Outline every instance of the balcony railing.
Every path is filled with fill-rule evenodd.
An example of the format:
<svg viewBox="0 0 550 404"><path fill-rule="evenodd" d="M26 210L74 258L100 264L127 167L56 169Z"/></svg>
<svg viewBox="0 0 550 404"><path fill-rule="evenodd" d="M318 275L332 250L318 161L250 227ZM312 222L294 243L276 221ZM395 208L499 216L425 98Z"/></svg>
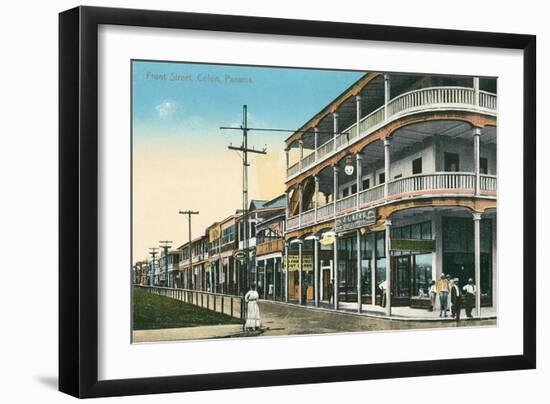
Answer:
<svg viewBox="0 0 550 404"><path fill-rule="evenodd" d="M332 138L317 148L317 153L314 152L302 159L302 167L298 162L287 169L287 177L290 178L309 168L316 163L324 160L345 147L367 136L383 125L408 113L413 113L428 109L439 109L443 108L477 110L486 113L496 112L497 104L497 95L484 91L480 91L477 100L474 88L462 87L430 87L407 92L396 97L388 102L387 107L383 105L370 113L359 121L359 131L356 123L347 128L340 134Z"/></svg>
<svg viewBox="0 0 550 404"><path fill-rule="evenodd" d="M497 177L492 175L480 175L480 190L486 192L490 193L498 191L497 190Z"/></svg>
<svg viewBox="0 0 550 404"><path fill-rule="evenodd" d="M459 172L443 172L430 174L419 174L393 180L388 183L388 200L402 199L441 194L448 195L464 195L475 196L475 174ZM337 200L336 204L330 203L317 209L317 224L332 219L336 216L343 215L367 207L375 206L385 202L384 191L384 183L359 192L359 198L354 194ZM292 217L287 220L287 229L290 230L315 223L315 209L302 213L302 220L297 216ZM480 192L484 195L496 196L497 184L497 177L493 175L480 175Z"/></svg>
<svg viewBox="0 0 550 404"><path fill-rule="evenodd" d="M372 205L374 202L379 201L384 199L384 184L381 184L374 187L361 191L359 195L359 203L361 207L368 205Z"/></svg>
<svg viewBox="0 0 550 404"><path fill-rule="evenodd" d="M318 221L325 220L328 218L333 217L334 209L334 205L332 204L328 204L318 208L317 213L317 219Z"/></svg>
<svg viewBox="0 0 550 404"><path fill-rule="evenodd" d="M448 191L465 190L472 191L475 187L475 175L470 173L437 173L433 174L422 174L404 178L399 178L388 183L389 188L388 191L389 195L404 195L420 191L437 191L441 190Z"/></svg>
<svg viewBox="0 0 550 404"><path fill-rule="evenodd" d="M314 220L314 209L312 209L302 213L302 217L301 221L302 225L312 223Z"/></svg>
<svg viewBox="0 0 550 404"><path fill-rule="evenodd" d="M348 196L343 198L336 201L336 214L342 214L350 211L355 210L355 209L357 205L357 197L354 193L354 195Z"/></svg>

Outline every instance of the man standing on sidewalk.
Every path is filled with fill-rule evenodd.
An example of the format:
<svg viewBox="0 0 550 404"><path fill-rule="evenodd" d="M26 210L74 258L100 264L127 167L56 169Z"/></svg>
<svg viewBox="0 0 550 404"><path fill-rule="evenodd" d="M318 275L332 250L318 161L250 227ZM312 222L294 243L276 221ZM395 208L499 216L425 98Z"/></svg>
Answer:
<svg viewBox="0 0 550 404"><path fill-rule="evenodd" d="M459 279L455 278L452 285L451 290L452 316L458 321L460 320L461 304L461 295L459 287Z"/></svg>
<svg viewBox="0 0 550 404"><path fill-rule="evenodd" d="M449 284L444 274L442 274L436 284L436 291L439 297L440 305L440 317L447 317L448 304Z"/></svg>

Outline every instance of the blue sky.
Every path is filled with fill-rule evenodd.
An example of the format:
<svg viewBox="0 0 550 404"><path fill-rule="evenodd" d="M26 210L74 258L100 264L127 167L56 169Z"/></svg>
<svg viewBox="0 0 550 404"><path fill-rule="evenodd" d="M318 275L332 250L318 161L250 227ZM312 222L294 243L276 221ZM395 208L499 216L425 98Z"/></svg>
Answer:
<svg viewBox="0 0 550 404"><path fill-rule="evenodd" d="M143 142L149 145L152 140L159 141L166 140L177 143L183 141L190 146L190 135L194 143L204 141L226 145L228 139L234 140L240 137L218 130L219 126L231 126L240 124L242 104L248 105L250 126L263 126L292 129L298 128L363 75L359 72L237 66L179 63L166 63L133 61L133 99L134 141L137 147ZM279 151L284 148L283 141L291 133L265 133L255 132L251 144L275 146ZM180 80L171 80L173 75L178 75ZM217 76L218 81L208 81Z"/></svg>
<svg viewBox="0 0 550 404"><path fill-rule="evenodd" d="M242 131L220 131L219 126L240 126L243 103L249 107L249 127L270 127L296 130L363 75L357 72L325 71L317 70L247 67L176 63L133 62L133 246L134 260L145 258L149 247L158 245L158 240L173 240L175 248L187 240L186 220L177 212L181 209L201 210L193 219L193 238L203 234L206 228L216 221L222 220L242 206L242 162L237 152L226 149L229 144L241 145ZM267 147L267 155L251 155L249 174L249 199L272 199L284 192L285 174L284 140L292 133L260 132L249 132L249 147ZM178 75L178 81L171 80L172 75Z"/></svg>

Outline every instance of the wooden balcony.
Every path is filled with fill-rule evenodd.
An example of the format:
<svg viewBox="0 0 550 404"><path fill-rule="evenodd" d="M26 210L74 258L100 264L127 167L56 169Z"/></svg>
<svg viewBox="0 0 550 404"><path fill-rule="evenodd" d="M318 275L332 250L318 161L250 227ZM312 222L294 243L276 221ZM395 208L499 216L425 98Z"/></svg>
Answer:
<svg viewBox="0 0 550 404"><path fill-rule="evenodd" d="M386 199L384 192L384 183L355 194L339 199L335 203L331 203L318 208L307 211L287 219L287 230L293 230L324 222L349 213L396 200L416 198L430 196L474 196L496 197L497 187L497 177L493 175L480 175L480 188L477 196L475 192L475 174L462 172L441 172L430 174L418 174L393 180L388 183L388 194Z"/></svg>
<svg viewBox="0 0 550 404"><path fill-rule="evenodd" d="M264 242L260 244L256 245L256 255L259 256L265 255L278 252L282 252L284 249L284 241L281 239L274 239L276 240L272 240Z"/></svg>
<svg viewBox="0 0 550 404"><path fill-rule="evenodd" d="M479 90L477 97L474 89L466 87L430 87L412 91L399 95L361 119L359 125L355 123L321 145L315 150L287 169L287 180L291 179L332 156L343 149L366 137L380 128L404 116L432 110L457 110L474 112L492 115L496 115L497 103L497 95Z"/></svg>

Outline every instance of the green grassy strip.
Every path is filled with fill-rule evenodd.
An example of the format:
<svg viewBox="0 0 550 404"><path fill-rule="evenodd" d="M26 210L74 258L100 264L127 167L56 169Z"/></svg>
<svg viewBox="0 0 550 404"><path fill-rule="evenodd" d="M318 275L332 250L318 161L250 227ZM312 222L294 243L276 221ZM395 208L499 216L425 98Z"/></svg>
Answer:
<svg viewBox="0 0 550 404"><path fill-rule="evenodd" d="M140 330L170 328L203 326L210 325L235 324L241 324L242 321L225 314L218 313L173 299L148 293L143 290L135 288L133 292L133 322L134 330Z"/></svg>

